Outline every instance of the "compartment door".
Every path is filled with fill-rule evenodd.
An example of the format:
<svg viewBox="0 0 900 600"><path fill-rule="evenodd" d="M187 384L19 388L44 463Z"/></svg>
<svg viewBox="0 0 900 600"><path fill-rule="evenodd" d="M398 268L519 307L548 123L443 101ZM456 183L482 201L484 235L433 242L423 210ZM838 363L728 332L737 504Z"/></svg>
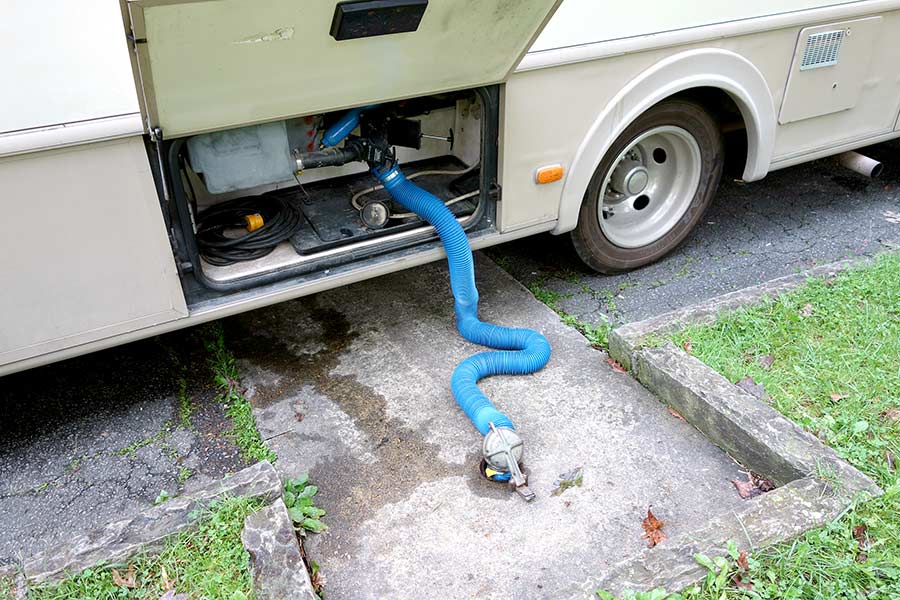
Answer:
<svg viewBox="0 0 900 600"><path fill-rule="evenodd" d="M127 0L145 106L151 126L160 126L167 138L270 120L500 82L512 71L561 0L396 0L336 2L332 0ZM368 17L357 14L346 22L355 38L333 35L336 13L371 6ZM421 21L415 22L415 6L420 10Z"/></svg>

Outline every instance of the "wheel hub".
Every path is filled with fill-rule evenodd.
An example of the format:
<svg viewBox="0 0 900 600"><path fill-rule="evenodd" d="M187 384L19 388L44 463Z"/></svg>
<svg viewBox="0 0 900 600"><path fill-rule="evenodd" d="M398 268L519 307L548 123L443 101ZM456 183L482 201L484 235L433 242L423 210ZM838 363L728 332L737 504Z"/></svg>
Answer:
<svg viewBox="0 0 900 600"><path fill-rule="evenodd" d="M618 165L613 172L610 183L614 190L619 193L631 196L640 194L648 185L650 178L647 168L641 162L625 160Z"/></svg>
<svg viewBox="0 0 900 600"><path fill-rule="evenodd" d="M602 231L609 241L622 248L639 248L655 242L667 234L678 222L690 206L699 185L702 161L699 145L693 135L681 127L667 125L649 129L635 138L619 154L603 181L597 204L597 217Z"/></svg>

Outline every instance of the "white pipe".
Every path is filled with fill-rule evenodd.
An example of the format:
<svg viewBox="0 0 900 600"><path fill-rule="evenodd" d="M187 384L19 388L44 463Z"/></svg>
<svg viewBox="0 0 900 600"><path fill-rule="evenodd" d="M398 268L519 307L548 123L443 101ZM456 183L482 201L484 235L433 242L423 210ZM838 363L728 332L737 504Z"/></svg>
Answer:
<svg viewBox="0 0 900 600"><path fill-rule="evenodd" d="M837 160L840 165L862 175L869 177L876 178L880 175L883 169L882 163L859 153L854 151L849 151L838 155Z"/></svg>

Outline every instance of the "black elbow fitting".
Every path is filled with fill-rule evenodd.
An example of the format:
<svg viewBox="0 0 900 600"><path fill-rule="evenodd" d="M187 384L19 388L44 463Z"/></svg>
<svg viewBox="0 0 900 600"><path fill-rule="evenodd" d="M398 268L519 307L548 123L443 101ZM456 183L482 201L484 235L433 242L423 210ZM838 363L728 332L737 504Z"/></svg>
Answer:
<svg viewBox="0 0 900 600"><path fill-rule="evenodd" d="M308 169L332 166L340 166L352 162L362 160L363 157L358 146L354 144L348 144L340 148L331 147L309 152L294 152L298 172Z"/></svg>

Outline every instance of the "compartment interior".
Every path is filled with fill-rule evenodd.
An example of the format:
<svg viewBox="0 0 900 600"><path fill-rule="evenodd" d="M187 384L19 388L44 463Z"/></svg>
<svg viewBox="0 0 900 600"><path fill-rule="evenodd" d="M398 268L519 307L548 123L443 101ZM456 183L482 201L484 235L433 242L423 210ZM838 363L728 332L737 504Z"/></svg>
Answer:
<svg viewBox="0 0 900 600"><path fill-rule="evenodd" d="M346 113L341 111L170 141L167 146L174 244L189 304L204 301L289 279L294 282L320 277L336 269L358 268L436 242L434 229L392 199L363 162L355 161L339 166L297 169L293 158L320 149L323 132ZM418 185L442 199L468 233L493 231L497 191L496 166L497 91L495 86L380 105L390 127L411 128L412 133L399 134L406 146L390 145L402 172ZM233 211L239 205L273 226L278 219L295 224L290 235L260 255L234 260L229 252L224 259L208 245L210 214ZM238 240L250 234L251 222L232 222L217 229L215 241ZM351 135L362 135L358 126Z"/></svg>

